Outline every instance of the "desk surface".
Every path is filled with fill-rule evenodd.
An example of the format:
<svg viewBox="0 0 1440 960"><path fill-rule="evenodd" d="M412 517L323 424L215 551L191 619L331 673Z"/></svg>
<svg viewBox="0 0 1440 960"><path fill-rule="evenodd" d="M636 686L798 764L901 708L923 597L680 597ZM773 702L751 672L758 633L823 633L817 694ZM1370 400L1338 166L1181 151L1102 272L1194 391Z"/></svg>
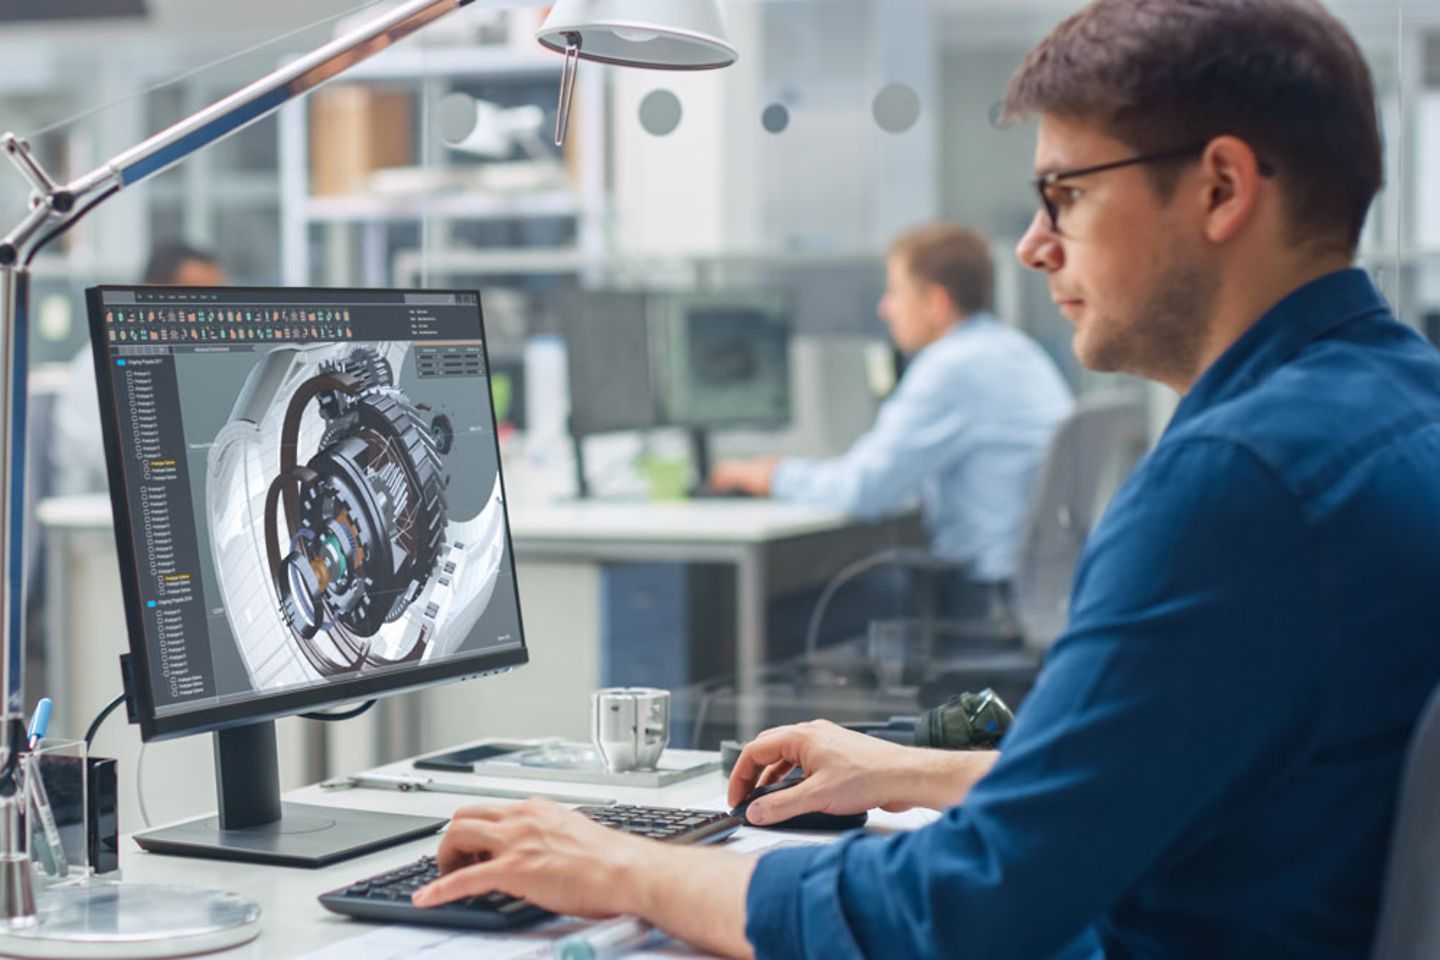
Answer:
<svg viewBox="0 0 1440 960"><path fill-rule="evenodd" d="M845 514L825 508L766 500L719 499L675 502L577 501L549 504L511 505L511 531L516 543L564 541L612 541L714 543L759 543L839 529L855 522ZM46 498L37 507L37 517L46 527L66 529L109 529L112 525L111 500L105 495Z"/></svg>
<svg viewBox="0 0 1440 960"><path fill-rule="evenodd" d="M373 925L350 920L324 910L315 899L319 894L432 853L438 840L430 837L325 868L313 870L164 856L142 852L127 839L123 844L122 863L125 880L207 887L237 892L258 902L262 910L260 936L250 943L218 955L231 960L254 960L296 957L375 929ZM439 793L404 793L372 789L326 790L313 786L286 793L286 801L336 807L448 817L457 807L477 803L503 803L507 801ZM712 809L723 807L724 780L717 771L665 789L647 789L510 780L469 778L469 782L541 792L568 790L579 793L612 795L621 802ZM896 816L874 811L871 821L883 828L908 828L923 824L935 815L924 810ZM376 772L413 773L408 760L378 768ZM465 775L431 773L435 779L465 779Z"/></svg>
<svg viewBox="0 0 1440 960"><path fill-rule="evenodd" d="M637 502L576 501L543 505L524 505L512 507L512 533L517 541L586 540L706 543L759 543L840 529L856 522L845 514L825 508L760 499L717 499L694 501Z"/></svg>

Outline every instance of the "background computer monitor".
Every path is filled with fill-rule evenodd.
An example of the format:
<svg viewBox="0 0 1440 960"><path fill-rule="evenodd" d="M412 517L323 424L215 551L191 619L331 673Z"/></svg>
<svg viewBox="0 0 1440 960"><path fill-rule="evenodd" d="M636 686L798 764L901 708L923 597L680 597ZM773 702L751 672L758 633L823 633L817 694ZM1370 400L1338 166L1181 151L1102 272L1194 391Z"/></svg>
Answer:
<svg viewBox="0 0 1440 960"><path fill-rule="evenodd" d="M161 851L310 864L325 863L437 828L440 820L361 814L351 820L279 804L273 717L515 667L526 662L479 298L474 292L105 286L87 291L130 647L124 673L133 713L146 740L215 730L220 816L140 836L141 846Z"/></svg>
<svg viewBox="0 0 1440 960"><path fill-rule="evenodd" d="M641 292L599 290L578 292L564 298L560 306L565 347L570 405L569 428L574 437L657 427L663 423L652 362L652 326L647 313L650 296Z"/></svg>
<svg viewBox="0 0 1440 960"><path fill-rule="evenodd" d="M780 428L790 423L790 327L784 299L766 293L692 293L657 296L651 308L658 321L661 348L656 359L662 370L661 385L663 418L669 424L693 429Z"/></svg>
<svg viewBox="0 0 1440 960"><path fill-rule="evenodd" d="M708 472L708 431L716 429L782 428L791 420L790 355L791 322L785 296L769 291L638 292L632 291L586 291L569 299L563 309L571 404L571 433L578 439L600 433L668 427L690 429L695 448L696 472L702 480Z"/></svg>

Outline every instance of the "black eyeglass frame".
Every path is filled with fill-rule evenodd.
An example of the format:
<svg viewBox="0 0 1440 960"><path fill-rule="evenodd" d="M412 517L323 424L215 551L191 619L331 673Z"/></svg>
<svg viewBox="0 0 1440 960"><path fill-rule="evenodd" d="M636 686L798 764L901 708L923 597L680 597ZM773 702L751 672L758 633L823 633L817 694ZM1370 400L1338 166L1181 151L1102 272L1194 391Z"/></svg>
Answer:
<svg viewBox="0 0 1440 960"><path fill-rule="evenodd" d="M1055 171L1036 178L1031 182L1049 219L1052 233L1059 234L1059 209L1046 192L1047 188L1064 180L1139 164L1186 158L1200 153L1212 142L1208 139L1181 148L1142 154L1101 164L1067 170ZM1265 177L1271 177L1275 172L1273 166L1263 159L1257 158L1258 172Z"/></svg>

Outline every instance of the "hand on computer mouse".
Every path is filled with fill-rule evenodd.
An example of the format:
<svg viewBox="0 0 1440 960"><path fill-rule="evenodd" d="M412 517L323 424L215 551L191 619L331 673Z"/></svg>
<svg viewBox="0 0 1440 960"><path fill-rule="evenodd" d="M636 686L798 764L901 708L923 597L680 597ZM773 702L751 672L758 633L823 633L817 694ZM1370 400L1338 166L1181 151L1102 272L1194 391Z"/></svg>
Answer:
<svg viewBox="0 0 1440 960"><path fill-rule="evenodd" d="M754 789L731 813L753 826L763 826L778 829L817 830L843 830L854 829L864 826L868 818L868 812L839 814L816 811L800 813L782 820L767 820L763 823L751 820L748 815L752 803L771 794L800 786L804 781L799 778L789 778Z"/></svg>
<svg viewBox="0 0 1440 960"><path fill-rule="evenodd" d="M807 778L798 786L756 801L747 811L747 822L768 825L803 813L854 814L877 807L896 812L918 805L939 810L960 801L968 790L993 765L996 753L985 751L963 752L931 750L900 746L845 729L825 720L766 730L744 748L729 778L728 803L735 808L757 787L779 782L797 767L803 767Z"/></svg>
<svg viewBox="0 0 1440 960"><path fill-rule="evenodd" d="M766 788L783 781L797 766L805 768L805 779L781 792L768 791L747 809L747 823L767 825L807 813L854 814L901 799L894 795L897 783L894 775L903 765L905 748L846 730L826 721L814 721L765 731L744 748L731 776L727 798L735 808L749 799L756 788Z"/></svg>

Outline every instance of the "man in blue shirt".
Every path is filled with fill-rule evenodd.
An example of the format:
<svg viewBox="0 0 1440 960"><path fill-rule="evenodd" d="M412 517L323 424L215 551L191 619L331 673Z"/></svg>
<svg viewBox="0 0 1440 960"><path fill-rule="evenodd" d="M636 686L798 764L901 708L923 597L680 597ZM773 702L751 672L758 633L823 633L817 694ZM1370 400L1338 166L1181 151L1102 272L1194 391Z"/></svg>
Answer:
<svg viewBox="0 0 1440 960"><path fill-rule="evenodd" d="M828 847L780 849L754 862L715 851L674 849L608 833L549 803L459 814L440 850L449 873L417 896L424 904L499 887L565 911L638 913L715 952L766 957L1363 957L1370 950L1405 743L1440 670L1440 355L1392 316L1366 275L1350 267L1361 226L1382 174L1380 139L1368 69L1350 35L1314 0L1099 0L1059 26L1022 64L1005 98L1010 115L1039 114L1036 160L1041 205L1017 253L1047 277L1087 366L1146 375L1185 395L1163 437L1118 493L1086 546L1073 590L1069 624L997 755L908 750L861 738L824 723L767 731L745 749L730 784L730 800L800 764L808 779L754 805L769 823L806 808L842 812L882 805L944 808L929 828L889 837L856 834Z"/></svg>
<svg viewBox="0 0 1440 960"><path fill-rule="evenodd" d="M794 458L720 461L709 479L714 488L832 507L859 517L882 517L917 502L922 505L934 555L964 568L967 579L986 583L1006 582L1013 574L1016 551L1033 484L1054 429L1072 410L1071 392L1052 361L1029 335L1001 324L991 312L993 268L987 242L976 231L939 223L908 232L893 242L887 261L887 291L878 308L899 350L913 358L895 391L882 405L875 425L842 456L826 459Z"/></svg>

